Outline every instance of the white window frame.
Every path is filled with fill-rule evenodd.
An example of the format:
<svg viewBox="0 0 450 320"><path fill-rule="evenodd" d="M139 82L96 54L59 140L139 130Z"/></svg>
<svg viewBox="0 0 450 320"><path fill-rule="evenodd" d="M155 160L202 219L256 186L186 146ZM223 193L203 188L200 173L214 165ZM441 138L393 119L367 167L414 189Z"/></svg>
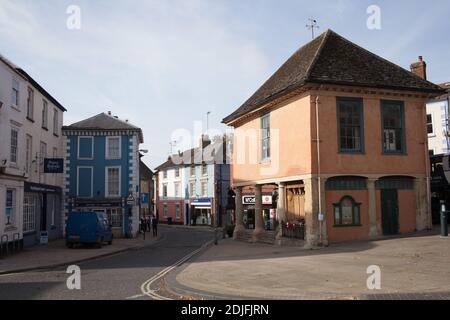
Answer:
<svg viewBox="0 0 450 320"><path fill-rule="evenodd" d="M34 90L30 87L28 87L27 90L27 118L31 120L34 120Z"/></svg>
<svg viewBox="0 0 450 320"><path fill-rule="evenodd" d="M106 166L105 169L105 197L108 198L116 198L121 197L122 192L121 187L121 166ZM109 182L108 177L109 179L108 172L109 169L118 169L119 186L118 190L118 194L111 195L109 191Z"/></svg>
<svg viewBox="0 0 450 320"><path fill-rule="evenodd" d="M121 150L122 145L122 141L121 136L108 136L106 137L105 150L105 159L110 160L120 160L122 157L122 148ZM110 142L108 142L112 139L119 139L119 153L118 157L113 157L110 155L109 148Z"/></svg>
<svg viewBox="0 0 450 320"><path fill-rule="evenodd" d="M35 232L36 230L36 215L38 200L37 196L34 194L25 194L24 197L24 203L23 212L24 210L23 219L23 231L24 233L28 233Z"/></svg>
<svg viewBox="0 0 450 320"><path fill-rule="evenodd" d="M434 118L432 112L431 114L427 114L427 130L428 136L435 136L434 123ZM428 126L431 125L432 132L430 133L428 133ZM431 123L428 122L428 116L432 117L431 118Z"/></svg>
<svg viewBox="0 0 450 320"><path fill-rule="evenodd" d="M13 107L19 108L20 106L20 81L15 78L12 79L11 96L11 103ZM16 89L15 84L17 84L17 88ZM14 101L15 100L17 101Z"/></svg>
<svg viewBox="0 0 450 320"><path fill-rule="evenodd" d="M165 182L162 186L162 196L163 198L167 198L168 196L168 184L166 183ZM165 188L165 193L164 191Z"/></svg>
<svg viewBox="0 0 450 320"><path fill-rule="evenodd" d="M175 182L174 185L174 196L177 198L181 196L181 191L180 193L181 189L180 191L181 187L181 184L179 182Z"/></svg>
<svg viewBox="0 0 450 320"><path fill-rule="evenodd" d="M202 181L201 184L201 189L202 197L207 197L208 195L208 182L206 181ZM206 186L205 191L204 193L203 186Z"/></svg>
<svg viewBox="0 0 450 320"><path fill-rule="evenodd" d="M48 129L48 103L45 99L41 100L43 101L42 118L42 125L41 123L42 128L49 130Z"/></svg>
<svg viewBox="0 0 450 320"><path fill-rule="evenodd" d="M196 197L196 182L191 182L190 185L190 190L191 198Z"/></svg>
<svg viewBox="0 0 450 320"><path fill-rule="evenodd" d="M19 128L12 126L10 132L10 155L9 159L12 166L17 166L19 158L19 136L20 132ZM13 146L12 142L13 138L13 131L17 133L16 142L14 155L15 157L15 161L12 160L13 156Z"/></svg>
<svg viewBox="0 0 450 320"><path fill-rule="evenodd" d="M28 173L31 171L32 158L33 154L33 138L31 135L27 134L26 137L26 166L25 170L27 174Z"/></svg>
<svg viewBox="0 0 450 320"><path fill-rule="evenodd" d="M55 136L59 136L59 113L57 109L54 109L53 118L53 133Z"/></svg>
<svg viewBox="0 0 450 320"><path fill-rule="evenodd" d="M82 169L90 169L91 171L91 193L89 197L85 197L88 198L92 198L93 196L93 177L94 167L92 166L77 166L77 197L83 198L81 197L80 196L79 174L79 170Z"/></svg>
<svg viewBox="0 0 450 320"><path fill-rule="evenodd" d="M175 171L174 173L175 177L176 178L180 178L180 168L176 168L174 169Z"/></svg>
<svg viewBox="0 0 450 320"><path fill-rule="evenodd" d="M78 136L77 149L77 159L80 160L93 160L94 158L94 137L92 136ZM91 144L91 157L88 158L80 157L80 140L82 139L90 139L92 143Z"/></svg>

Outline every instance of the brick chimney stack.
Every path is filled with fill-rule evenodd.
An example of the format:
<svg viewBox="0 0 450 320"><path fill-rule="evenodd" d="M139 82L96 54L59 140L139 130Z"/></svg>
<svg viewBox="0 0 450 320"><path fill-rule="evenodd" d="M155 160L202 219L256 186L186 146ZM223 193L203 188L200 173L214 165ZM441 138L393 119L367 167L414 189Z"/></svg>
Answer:
<svg viewBox="0 0 450 320"><path fill-rule="evenodd" d="M420 77L425 80L427 80L427 75L426 71L427 65L425 61L423 61L423 57L421 56L418 57L419 61L412 64L411 65L411 72L416 75Z"/></svg>

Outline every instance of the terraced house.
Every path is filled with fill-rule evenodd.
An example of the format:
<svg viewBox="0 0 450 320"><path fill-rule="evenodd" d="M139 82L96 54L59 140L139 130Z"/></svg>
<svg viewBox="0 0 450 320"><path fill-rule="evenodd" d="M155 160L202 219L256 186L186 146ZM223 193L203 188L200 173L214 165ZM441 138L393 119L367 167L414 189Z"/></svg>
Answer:
<svg viewBox="0 0 450 320"><path fill-rule="evenodd" d="M139 231L139 201L140 197L139 178L139 146L143 141L142 130L128 122L121 120L109 112L99 114L88 119L63 127L65 154L65 214L74 211L96 211L106 213L113 228L114 237L135 237Z"/></svg>
<svg viewBox="0 0 450 320"><path fill-rule="evenodd" d="M65 109L54 97L23 69L4 57L0 55L0 209L0 256L6 252L19 248L32 246L36 244L61 237L63 231L61 216L63 179L62 174L62 163L63 149L61 131ZM57 166L51 170L45 165L50 162Z"/></svg>
<svg viewBox="0 0 450 320"><path fill-rule="evenodd" d="M276 185L278 196L276 219L278 223L273 241L282 242L288 236L300 237L300 244L308 246L326 245L330 242L368 239L423 230L431 227L426 105L428 100L443 93L443 89L349 41L329 29L293 54L243 105L222 121L235 129L232 177L236 195L236 221L235 237L239 238L250 232L254 241L268 240L262 217L261 188L265 185ZM242 188L252 185L255 191L255 230L247 231L242 221ZM291 232L297 228L305 232Z"/></svg>

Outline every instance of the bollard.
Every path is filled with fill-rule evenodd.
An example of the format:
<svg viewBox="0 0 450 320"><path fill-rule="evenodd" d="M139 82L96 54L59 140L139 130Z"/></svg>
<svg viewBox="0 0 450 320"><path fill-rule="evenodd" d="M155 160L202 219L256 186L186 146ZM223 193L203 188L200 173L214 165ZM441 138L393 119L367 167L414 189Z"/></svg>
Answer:
<svg viewBox="0 0 450 320"><path fill-rule="evenodd" d="M444 237L448 237L448 219L448 213L446 210L446 206L444 201L441 201L441 236Z"/></svg>
<svg viewBox="0 0 450 320"><path fill-rule="evenodd" d="M218 245L218 228L215 228L214 233L214 244L217 245Z"/></svg>

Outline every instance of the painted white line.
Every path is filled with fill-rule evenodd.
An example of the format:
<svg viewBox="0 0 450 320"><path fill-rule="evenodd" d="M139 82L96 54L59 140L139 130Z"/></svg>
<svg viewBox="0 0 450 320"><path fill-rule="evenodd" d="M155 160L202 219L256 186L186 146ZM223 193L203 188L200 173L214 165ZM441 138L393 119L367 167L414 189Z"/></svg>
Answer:
<svg viewBox="0 0 450 320"><path fill-rule="evenodd" d="M213 242L211 241L201 246L199 249L198 249L190 253L176 262L172 265L166 268L155 275L143 283L142 282L141 288L142 296L148 296L156 300L172 300L172 299L159 295L155 291L151 289L152 284L157 281L164 277L165 275L191 258L211 243Z"/></svg>

